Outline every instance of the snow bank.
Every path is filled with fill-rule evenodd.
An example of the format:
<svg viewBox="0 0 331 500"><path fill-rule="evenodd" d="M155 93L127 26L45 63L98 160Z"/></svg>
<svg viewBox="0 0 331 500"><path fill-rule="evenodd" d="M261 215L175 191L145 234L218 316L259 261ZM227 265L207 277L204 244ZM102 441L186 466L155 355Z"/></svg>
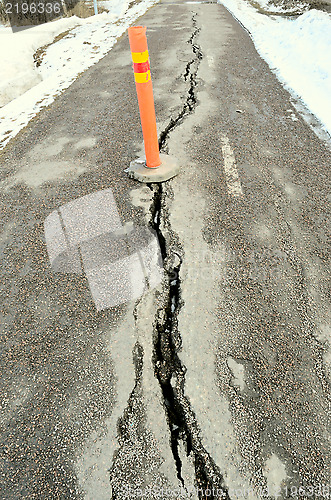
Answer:
<svg viewBox="0 0 331 500"><path fill-rule="evenodd" d="M43 75L37 71L33 56L37 49L51 43L56 36L76 26L81 25L92 24L98 27L106 22L114 22L126 14L130 0L99 0L98 5L109 12L96 17L92 17L85 19L81 19L76 16L62 19L14 33L11 29L2 27L0 31L0 59L2 63L0 69L0 108L22 94L37 84L43 79ZM88 28L82 31L80 38L90 29L91 31L91 25Z"/></svg>
<svg viewBox="0 0 331 500"><path fill-rule="evenodd" d="M84 19L75 16L58 20L15 33L9 28L0 27L0 56L2 63L0 70L0 148L1 149L43 108L53 102L55 97L70 85L80 73L99 61L112 47L123 32L157 0L142 0L128 9L130 0L102 0L97 3L110 11ZM33 56L37 49L50 43L43 57L41 65L37 68L34 62ZM56 43L51 44L56 36L70 29L69 33Z"/></svg>
<svg viewBox="0 0 331 500"><path fill-rule="evenodd" d="M42 80L41 76L36 69L33 56L37 49L52 42L55 37L61 33L79 24L80 19L76 17L72 17L52 22L15 33L12 32L11 28L5 28L0 31L0 58L1 62L0 71L0 107L4 105L19 96Z"/></svg>
<svg viewBox="0 0 331 500"><path fill-rule="evenodd" d="M328 13L316 10L309 10L295 19L289 18L271 17L261 14L243 0L218 0L234 14L250 32L255 45L258 51L278 77L292 93L299 97L321 122L324 129L331 135L331 17Z"/></svg>

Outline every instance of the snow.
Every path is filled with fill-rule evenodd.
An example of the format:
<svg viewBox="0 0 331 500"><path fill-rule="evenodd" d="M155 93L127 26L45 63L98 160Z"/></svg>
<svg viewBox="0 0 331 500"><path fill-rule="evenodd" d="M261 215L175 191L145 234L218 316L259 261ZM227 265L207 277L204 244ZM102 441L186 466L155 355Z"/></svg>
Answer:
<svg viewBox="0 0 331 500"><path fill-rule="evenodd" d="M51 43L55 37L66 30L74 27L79 23L79 19L75 17L71 17L46 24L42 26L32 28L13 34L11 28L6 28L0 32L0 55L2 63L0 70L0 106L3 106L29 89L41 81L42 77L35 68L33 55L38 48L44 45Z"/></svg>
<svg viewBox="0 0 331 500"><path fill-rule="evenodd" d="M0 25L0 56L2 63L0 69L0 149L4 148L7 143L43 108L52 103L57 95L64 91L76 78L79 74L97 62L110 50L117 40L137 18L143 14L151 5L155 4L158 0L142 0L129 8L130 0L102 0L97 3L108 10L98 15L82 19L75 16L61 19L45 24L14 33L11 29ZM37 69L33 56L38 49L49 44L42 59L42 63ZM63 32L65 36L56 43L52 43L55 37Z"/></svg>
<svg viewBox="0 0 331 500"><path fill-rule="evenodd" d="M76 79L80 73L100 60L112 47L116 41L136 19L158 0L144 0L132 5L129 0L99 0L97 5L102 5L108 11L98 15L83 19L76 17L65 18L15 33L11 29L0 26L0 55L2 63L0 69L0 150L44 107L47 106ZM286 87L305 104L320 121L324 130L331 134L331 14L316 10L310 10L294 19L277 16L268 16L261 13L244 0L218 0L236 16L249 31L257 49ZM38 49L48 44L40 66L36 67L33 56ZM66 31L62 39L53 44L54 37ZM260 0L260 4L264 9L268 4L267 0Z"/></svg>
<svg viewBox="0 0 331 500"><path fill-rule="evenodd" d="M296 18L290 18L275 16L269 16L259 13L254 7L242 0L217 0L236 16L250 33L257 50L287 89L297 98L299 98L320 121L321 129L331 135L331 14L314 9L306 12Z"/></svg>

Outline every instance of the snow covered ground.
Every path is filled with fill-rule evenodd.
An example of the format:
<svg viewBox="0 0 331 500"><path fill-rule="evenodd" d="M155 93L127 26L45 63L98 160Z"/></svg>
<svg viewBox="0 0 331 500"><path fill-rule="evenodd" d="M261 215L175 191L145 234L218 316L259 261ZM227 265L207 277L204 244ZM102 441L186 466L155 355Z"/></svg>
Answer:
<svg viewBox="0 0 331 500"><path fill-rule="evenodd" d="M159 0L142 0L128 8L131 0L106 0L97 2L109 11L101 14L84 19L75 16L62 19L14 33L11 29L0 25L0 150L42 109L54 101L55 97L65 89L74 81L78 74L97 62L112 48L117 38L123 34L128 27L152 5ZM34 55L38 49L50 43L42 58L42 63L37 67L34 61ZM51 44L55 37L62 33L69 31L61 40Z"/></svg>
<svg viewBox="0 0 331 500"><path fill-rule="evenodd" d="M0 26L0 124L0 150L43 108L53 102L55 97L70 85L80 73L101 59L111 48L119 36L141 15L158 0L142 0L128 8L131 0L97 0L109 11L84 19L74 17L62 19L13 34L11 29ZM320 121L323 129L331 135L331 15L317 10L310 10L296 18L287 18L263 15L244 0L218 0L234 14L250 32L257 49L287 88L304 102ZM33 57L37 50L50 43L42 56L42 63L37 68ZM67 31L69 32L56 43L52 43L55 36ZM260 0L261 7L267 9L268 0Z"/></svg>
<svg viewBox="0 0 331 500"><path fill-rule="evenodd" d="M331 14L317 10L310 10L295 18L290 17L268 16L260 13L252 6L244 0L218 0L233 14L237 17L250 33L258 51L276 74L278 78L295 97L300 99L318 119L321 123L321 129L331 135ZM260 0L259 4L265 9L268 5L267 0ZM305 114L303 109L299 110ZM318 133L315 125L314 129Z"/></svg>

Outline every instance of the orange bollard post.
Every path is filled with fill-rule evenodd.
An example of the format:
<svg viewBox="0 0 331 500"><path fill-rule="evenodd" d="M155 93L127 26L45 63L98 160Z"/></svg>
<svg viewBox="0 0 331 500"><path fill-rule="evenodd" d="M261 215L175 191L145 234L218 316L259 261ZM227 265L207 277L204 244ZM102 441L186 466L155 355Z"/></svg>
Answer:
<svg viewBox="0 0 331 500"><path fill-rule="evenodd" d="M146 27L139 26L128 28L129 40L133 63L134 74L139 106L141 123L143 133L145 153L146 158L140 158L131 162L127 171L130 177L143 182L163 182L175 176L179 173L179 168L176 158L164 154L160 154L159 150L153 92L146 35Z"/></svg>
<svg viewBox="0 0 331 500"><path fill-rule="evenodd" d="M143 134L146 159L146 165L150 168L155 168L160 166L161 162L159 151L157 131L153 92L148 51L146 32L146 27L139 26L129 28L128 32L134 72L135 81L139 107L141 123Z"/></svg>

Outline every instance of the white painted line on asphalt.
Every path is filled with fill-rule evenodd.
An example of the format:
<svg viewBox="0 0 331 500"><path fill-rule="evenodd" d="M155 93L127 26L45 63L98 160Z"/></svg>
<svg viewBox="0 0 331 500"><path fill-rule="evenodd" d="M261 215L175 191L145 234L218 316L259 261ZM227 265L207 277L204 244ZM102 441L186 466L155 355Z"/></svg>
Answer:
<svg viewBox="0 0 331 500"><path fill-rule="evenodd" d="M224 161L224 165L225 177L228 190L229 194L236 197L243 196L243 193L237 169L236 164L234 153L230 145L229 139L225 136L221 136L222 146L222 150Z"/></svg>

